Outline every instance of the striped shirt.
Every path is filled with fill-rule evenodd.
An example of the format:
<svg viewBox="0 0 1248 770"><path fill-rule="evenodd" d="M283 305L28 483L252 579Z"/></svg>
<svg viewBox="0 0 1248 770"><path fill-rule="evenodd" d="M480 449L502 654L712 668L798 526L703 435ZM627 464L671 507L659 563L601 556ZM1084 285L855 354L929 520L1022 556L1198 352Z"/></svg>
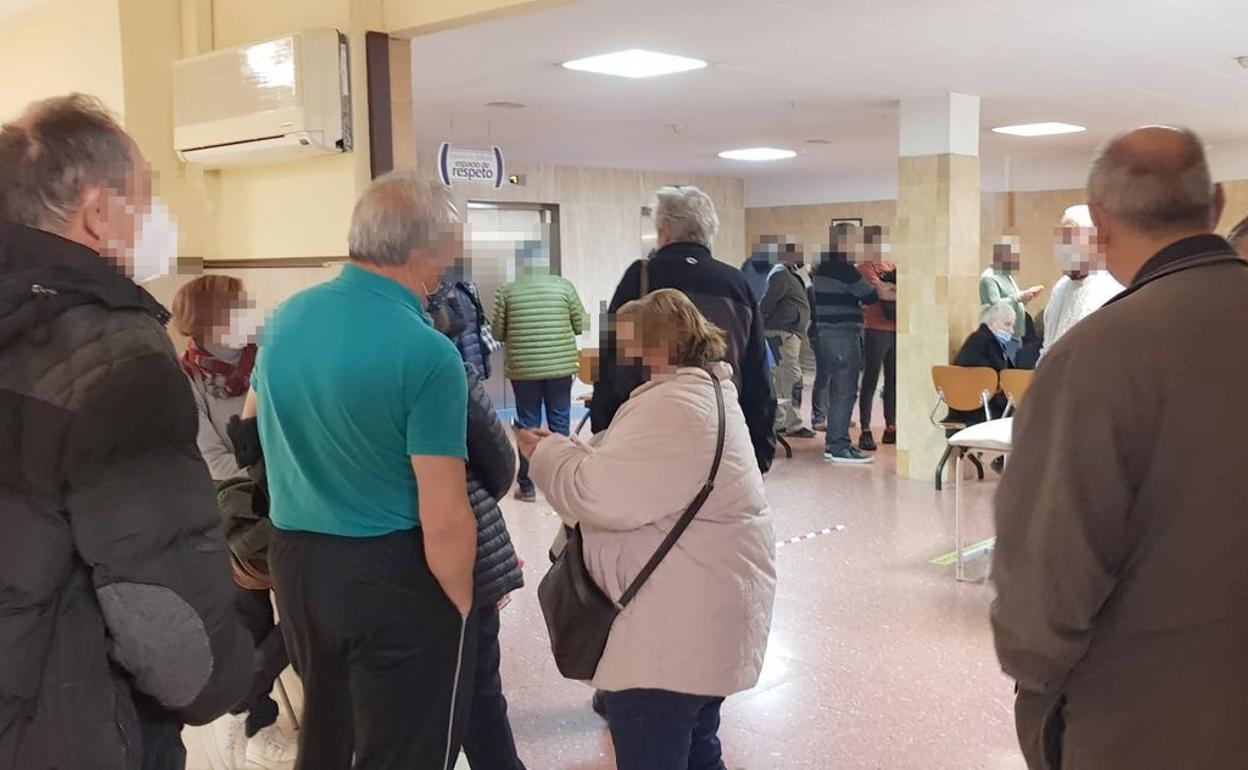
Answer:
<svg viewBox="0 0 1248 770"><path fill-rule="evenodd" d="M826 256L813 273L814 304L813 313L816 325L820 327L862 328L864 324L863 306L877 303L879 299L878 293L855 267L839 255Z"/></svg>

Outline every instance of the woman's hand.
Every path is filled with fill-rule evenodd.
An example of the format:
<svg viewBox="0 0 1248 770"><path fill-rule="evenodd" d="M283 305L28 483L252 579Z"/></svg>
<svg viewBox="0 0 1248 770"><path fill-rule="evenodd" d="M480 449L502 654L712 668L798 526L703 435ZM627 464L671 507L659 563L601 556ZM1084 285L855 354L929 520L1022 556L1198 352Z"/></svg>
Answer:
<svg viewBox="0 0 1248 770"><path fill-rule="evenodd" d="M526 460L531 458L541 440L552 435L549 430L541 429L522 429L516 431L517 450Z"/></svg>

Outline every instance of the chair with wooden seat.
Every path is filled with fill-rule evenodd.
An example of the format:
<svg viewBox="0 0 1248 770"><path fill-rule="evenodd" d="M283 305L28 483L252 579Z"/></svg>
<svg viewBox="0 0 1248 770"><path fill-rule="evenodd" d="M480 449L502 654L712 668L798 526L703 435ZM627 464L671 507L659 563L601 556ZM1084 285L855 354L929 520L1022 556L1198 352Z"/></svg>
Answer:
<svg viewBox="0 0 1248 770"><path fill-rule="evenodd" d="M582 348L578 354L578 371L577 376L580 381L592 388L598 377L599 372L600 350L596 348ZM577 398L587 409L591 408L593 395L592 391L581 395ZM588 411L577 425L573 435L578 434L589 419Z"/></svg>
<svg viewBox="0 0 1248 770"><path fill-rule="evenodd" d="M948 437L967 427L967 423L959 420L944 419L938 420L937 415L942 408L965 412L972 412L982 408L986 421L992 419L990 401L1000 389L1000 376L996 370L985 367L933 366L932 371L933 382L939 399L931 415L932 423L945 430ZM943 475L946 464L953 451L953 446L947 446L936 469L935 482L937 491L943 489ZM984 477L983 468L977 457L972 456L971 461L975 465L980 480Z"/></svg>
<svg viewBox="0 0 1248 770"><path fill-rule="evenodd" d="M1022 402L1032 384L1034 377L1034 370L1010 369L1000 372L1000 388L1008 400L1007 406L1003 414L1004 417L1009 417L1018 407Z"/></svg>

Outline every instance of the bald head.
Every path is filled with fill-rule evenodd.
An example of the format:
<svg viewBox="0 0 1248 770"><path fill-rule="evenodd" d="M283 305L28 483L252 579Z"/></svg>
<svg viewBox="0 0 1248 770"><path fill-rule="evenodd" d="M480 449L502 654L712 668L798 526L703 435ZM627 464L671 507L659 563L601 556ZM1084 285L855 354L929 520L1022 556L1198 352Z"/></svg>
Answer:
<svg viewBox="0 0 1248 770"><path fill-rule="evenodd" d="M1178 231L1210 230L1216 220L1215 189L1200 139L1190 130L1159 126L1150 126L1121 134L1110 141L1099 151L1093 163L1088 183L1090 205L1118 221L1122 225L1142 233L1161 234Z"/></svg>

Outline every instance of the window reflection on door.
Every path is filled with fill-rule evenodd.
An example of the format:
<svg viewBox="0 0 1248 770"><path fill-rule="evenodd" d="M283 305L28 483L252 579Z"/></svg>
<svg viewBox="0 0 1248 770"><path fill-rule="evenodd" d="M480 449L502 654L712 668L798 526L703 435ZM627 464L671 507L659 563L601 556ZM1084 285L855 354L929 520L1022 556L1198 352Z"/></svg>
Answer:
<svg viewBox="0 0 1248 770"><path fill-rule="evenodd" d="M558 205L546 204L478 202L471 200L467 206L468 231L466 249L469 278L475 283L483 306L488 316L493 316L495 296L501 286L515 279L519 271L519 246L526 241L540 241L550 253L550 267L553 273L560 275L559 229ZM487 391L495 406L501 408L514 408L513 396L506 382L504 370L504 351L500 350L491 356L491 376L486 384Z"/></svg>

